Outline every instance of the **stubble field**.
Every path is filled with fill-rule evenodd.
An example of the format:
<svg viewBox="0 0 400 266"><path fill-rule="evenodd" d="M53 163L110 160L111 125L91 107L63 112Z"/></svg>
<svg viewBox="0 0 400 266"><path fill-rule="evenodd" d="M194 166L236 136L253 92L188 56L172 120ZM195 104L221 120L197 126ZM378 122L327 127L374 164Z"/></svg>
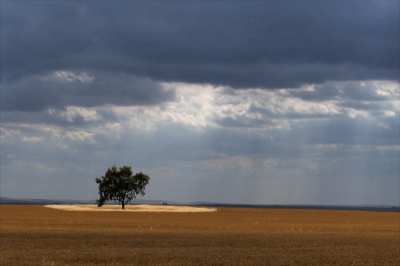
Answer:
<svg viewBox="0 0 400 266"><path fill-rule="evenodd" d="M248 209L218 208L216 212L122 212L64 211L37 205L0 205L0 217L1 265L400 265L400 213L392 213L352 211L314 210Z"/></svg>

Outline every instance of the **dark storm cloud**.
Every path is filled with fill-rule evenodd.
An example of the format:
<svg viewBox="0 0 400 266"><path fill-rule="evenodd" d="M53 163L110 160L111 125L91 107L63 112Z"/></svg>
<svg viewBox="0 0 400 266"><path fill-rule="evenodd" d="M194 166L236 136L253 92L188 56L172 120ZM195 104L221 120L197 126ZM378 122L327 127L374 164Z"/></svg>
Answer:
<svg viewBox="0 0 400 266"><path fill-rule="evenodd" d="M83 74L76 75L72 73L74 80L70 77L70 81L63 79L59 79L53 74L44 78L32 77L28 77L8 82L2 82L2 86L1 109L5 111L42 111L49 108L62 109L70 105L88 107L101 106L107 104L111 104L119 106L140 105L150 105L159 103L163 101L170 101L174 99L174 91L166 91L157 83L149 79L130 77L124 74L112 75L105 73L97 73L101 78L94 78L90 82L90 77L86 74L82 82L76 77Z"/></svg>
<svg viewBox="0 0 400 266"><path fill-rule="evenodd" d="M296 87L306 83L322 83L328 80L399 79L399 1L340 2L330 1L319 2L307 1L207 2L191 1L165 2L130 1L118 2L10 2L2 2L1 31L2 80L16 78L29 73L41 74L45 71L64 70L103 70L143 76L158 81L177 81L193 83L206 83L227 85L235 88L264 87Z"/></svg>

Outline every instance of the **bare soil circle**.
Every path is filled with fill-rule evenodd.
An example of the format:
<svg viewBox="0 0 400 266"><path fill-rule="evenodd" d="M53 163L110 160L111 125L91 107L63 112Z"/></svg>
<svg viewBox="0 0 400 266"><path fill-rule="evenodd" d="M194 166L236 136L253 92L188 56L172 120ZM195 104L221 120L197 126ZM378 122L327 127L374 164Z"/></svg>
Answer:
<svg viewBox="0 0 400 266"><path fill-rule="evenodd" d="M218 210L215 208L199 207L185 206L176 206L154 205L126 205L123 211L121 205L103 205L101 208L94 204L83 205L77 204L73 205L45 205L44 207L56 209L66 211L111 211L134 212L214 212Z"/></svg>

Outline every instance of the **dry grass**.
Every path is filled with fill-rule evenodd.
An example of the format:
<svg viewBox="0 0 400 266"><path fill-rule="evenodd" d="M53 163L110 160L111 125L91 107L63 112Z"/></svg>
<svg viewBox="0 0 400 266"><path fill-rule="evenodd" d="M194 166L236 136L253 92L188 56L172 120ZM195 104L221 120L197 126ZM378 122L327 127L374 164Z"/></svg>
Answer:
<svg viewBox="0 0 400 266"><path fill-rule="evenodd" d="M67 212L41 206L7 205L0 205L0 217L1 265L167 265L400 265L400 214L371 212L348 211L299 210L259 209L241 209L219 208L217 212L89 212L73 211Z"/></svg>
<svg viewBox="0 0 400 266"><path fill-rule="evenodd" d="M66 211L108 211L131 212L213 212L218 210L215 208L197 207L181 206L176 206L154 205L126 205L124 211L120 205L104 205L100 208L95 205L81 205L75 204L77 205L44 205L44 207L56 209Z"/></svg>

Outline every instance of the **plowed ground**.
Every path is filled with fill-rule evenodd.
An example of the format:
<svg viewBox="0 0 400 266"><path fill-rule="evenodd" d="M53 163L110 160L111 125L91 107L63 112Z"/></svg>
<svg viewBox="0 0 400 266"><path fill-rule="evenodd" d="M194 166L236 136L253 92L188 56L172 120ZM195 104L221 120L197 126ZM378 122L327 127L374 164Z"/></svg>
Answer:
<svg viewBox="0 0 400 266"><path fill-rule="evenodd" d="M103 212L65 211L34 205L0 205L0 236L1 246L0 255L0 265L400 265L400 213L392 213L351 211L252 209L218 208L217 212L192 213L144 212Z"/></svg>

